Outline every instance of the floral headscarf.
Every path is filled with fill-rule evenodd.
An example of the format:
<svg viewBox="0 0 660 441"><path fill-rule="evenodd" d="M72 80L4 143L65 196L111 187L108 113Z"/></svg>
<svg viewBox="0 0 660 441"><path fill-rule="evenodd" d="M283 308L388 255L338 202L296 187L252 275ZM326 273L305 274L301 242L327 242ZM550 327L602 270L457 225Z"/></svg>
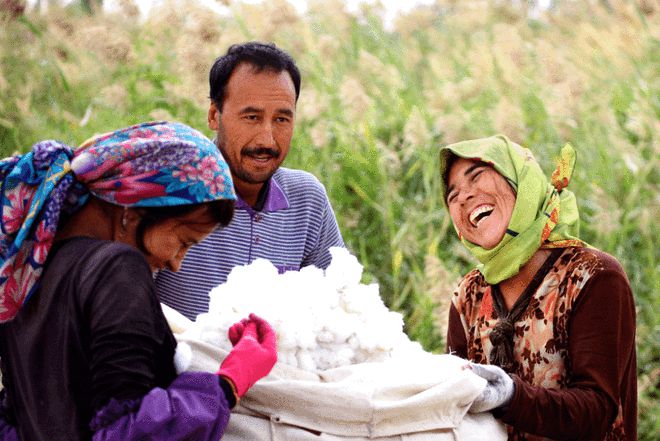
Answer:
<svg viewBox="0 0 660 441"><path fill-rule="evenodd" d="M0 201L2 210L0 220L0 323L13 319L25 302L36 292L43 268L57 230L60 215L73 213L85 204L90 194L110 203L128 207L152 207L196 204L224 199L236 200L228 166L214 144L200 133L181 123L151 122L133 126L93 138L74 151L71 147L56 141L43 141L34 145L31 152L0 160Z"/></svg>
<svg viewBox="0 0 660 441"><path fill-rule="evenodd" d="M462 158L479 160L488 163L510 183L516 192L516 201L506 233L498 245L491 249L485 249L461 237L462 242L481 264L477 267L489 284L496 284L518 273L520 269L539 248L555 248L587 245L579 239L579 215L574 194L564 188L568 185L575 163L575 150L567 143L562 150L558 165L549 182L529 150L511 141L502 134L492 137L460 142L442 148L440 154L440 169L442 177L442 196L446 204L447 166L452 154Z"/></svg>

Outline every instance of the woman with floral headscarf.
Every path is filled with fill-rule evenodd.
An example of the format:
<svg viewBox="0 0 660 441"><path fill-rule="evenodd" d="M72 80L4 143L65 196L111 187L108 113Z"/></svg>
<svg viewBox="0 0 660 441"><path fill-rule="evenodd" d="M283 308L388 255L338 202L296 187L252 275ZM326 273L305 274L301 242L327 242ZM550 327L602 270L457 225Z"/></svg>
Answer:
<svg viewBox="0 0 660 441"><path fill-rule="evenodd" d="M472 412L490 411L507 425L510 440L636 440L636 389L635 306L629 283L621 266L612 256L590 247L578 239L578 212L574 195L566 189L575 161L574 149L569 145L564 146L558 167L549 183L530 151L502 136L461 142L444 147L440 155L443 197L461 241L481 264L464 277L452 299L447 340L448 351L472 361L467 367L488 381L484 392L471 407Z"/></svg>
<svg viewBox="0 0 660 441"><path fill-rule="evenodd" d="M219 226L226 226L232 218L235 197L228 167L212 142L191 128L178 123L153 122L134 126L94 138L75 151L60 142L46 141L34 145L32 152L0 161L2 215L0 221L0 357L4 387L0 412L0 437L4 440L219 440L228 421L230 409L252 384L269 372L276 360L275 335L267 322L253 315L230 328L229 335L234 347L215 374L197 372L176 375L173 359L176 343L157 300L152 272L164 268L177 270L188 248Z"/></svg>

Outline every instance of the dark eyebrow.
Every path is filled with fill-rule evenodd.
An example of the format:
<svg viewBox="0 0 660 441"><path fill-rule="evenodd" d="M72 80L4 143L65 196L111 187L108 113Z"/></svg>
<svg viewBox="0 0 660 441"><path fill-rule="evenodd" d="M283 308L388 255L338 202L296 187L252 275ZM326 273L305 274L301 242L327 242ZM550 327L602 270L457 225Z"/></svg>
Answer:
<svg viewBox="0 0 660 441"><path fill-rule="evenodd" d="M254 113L263 113L263 110L252 106L248 106L240 110L239 114Z"/></svg>
<svg viewBox="0 0 660 441"><path fill-rule="evenodd" d="M291 117L293 117L294 114L292 110L285 108L280 108L282 109L278 109L278 113L281 114Z"/></svg>
<svg viewBox="0 0 660 441"><path fill-rule="evenodd" d="M480 162L476 162L475 164L471 166L464 172L464 176L466 176L470 174L475 170L478 168L485 167L488 165L481 161Z"/></svg>

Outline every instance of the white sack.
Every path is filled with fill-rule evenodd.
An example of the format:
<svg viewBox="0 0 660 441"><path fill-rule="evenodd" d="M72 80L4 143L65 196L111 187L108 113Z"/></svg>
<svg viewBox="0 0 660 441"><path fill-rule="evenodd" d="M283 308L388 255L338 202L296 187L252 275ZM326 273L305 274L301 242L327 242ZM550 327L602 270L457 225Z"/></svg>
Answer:
<svg viewBox="0 0 660 441"><path fill-rule="evenodd" d="M277 362L271 373L252 387L234 410L223 440L269 441L273 440L302 441L308 440L351 441L376 439L381 441L400 440L420 441L431 440L491 441L506 440L507 436L503 426L488 413L476 415L466 414L467 408L484 387L486 381L467 370L460 369L465 360L449 355L438 355L412 350L408 356L381 362L356 364L314 373ZM176 335L180 345L191 347L193 356L188 371L215 371L228 352L223 349L198 340L189 340L186 333Z"/></svg>
<svg viewBox="0 0 660 441"><path fill-rule="evenodd" d="M253 311L270 322L278 336L278 361L269 375L255 384L235 407L223 440L274 441L351 441L375 439L380 441L473 440L507 440L505 428L488 413L476 415L466 414L471 403L485 387L485 380L468 370L461 369L466 362L456 356L431 354L424 351L418 343L410 341L403 331L403 321L400 314L387 310L378 293L378 285L361 285L362 266L346 249L332 248L332 264L325 271L312 267L280 275L270 262L262 260L232 270L226 283L212 290L209 312L198 316L193 323L170 308L163 308L179 343L175 360L178 370L215 372L231 348L226 329Z"/></svg>

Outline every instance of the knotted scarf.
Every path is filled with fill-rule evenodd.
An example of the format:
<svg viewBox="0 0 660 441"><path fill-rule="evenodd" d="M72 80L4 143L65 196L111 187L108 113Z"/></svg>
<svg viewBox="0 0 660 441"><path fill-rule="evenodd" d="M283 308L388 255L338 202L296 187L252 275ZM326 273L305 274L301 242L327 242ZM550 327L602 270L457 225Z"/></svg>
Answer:
<svg viewBox="0 0 660 441"><path fill-rule="evenodd" d="M537 272L531 281L509 311L507 311L505 303L498 284L491 286L491 296L493 300L493 305L498 317L498 321L491 332L489 338L492 345L493 346L489 356L489 362L500 367L507 372L514 372L513 340L515 332L515 323L522 318L530 303L531 299L543 280L563 251L562 249L556 248L551 253Z"/></svg>
<svg viewBox="0 0 660 441"><path fill-rule="evenodd" d="M586 244L578 239L579 229L579 215L574 194L564 188L568 185L575 163L575 152L571 145L567 144L562 148L559 163L549 182L529 150L511 141L502 134L492 137L460 142L442 148L440 154L440 169L442 177L442 196L446 203L448 164L452 154L458 157L482 161L490 165L508 181L516 194L516 200L506 233L498 245L491 249L486 249L472 243L461 237L461 241L480 262L477 267L489 284L495 284L507 279L518 273L520 269L535 253L539 248L561 248L571 246L585 246Z"/></svg>
<svg viewBox="0 0 660 441"><path fill-rule="evenodd" d="M200 133L180 123L152 122L133 126L92 138L76 150L58 141L43 141L34 145L31 152L0 160L0 199L2 210L0 221L0 323L13 319L23 305L37 290L42 271L55 236L61 215L71 214L84 205L90 194L110 203L127 207L151 207L195 204L224 199L235 200L235 196L228 166L214 144Z"/></svg>

